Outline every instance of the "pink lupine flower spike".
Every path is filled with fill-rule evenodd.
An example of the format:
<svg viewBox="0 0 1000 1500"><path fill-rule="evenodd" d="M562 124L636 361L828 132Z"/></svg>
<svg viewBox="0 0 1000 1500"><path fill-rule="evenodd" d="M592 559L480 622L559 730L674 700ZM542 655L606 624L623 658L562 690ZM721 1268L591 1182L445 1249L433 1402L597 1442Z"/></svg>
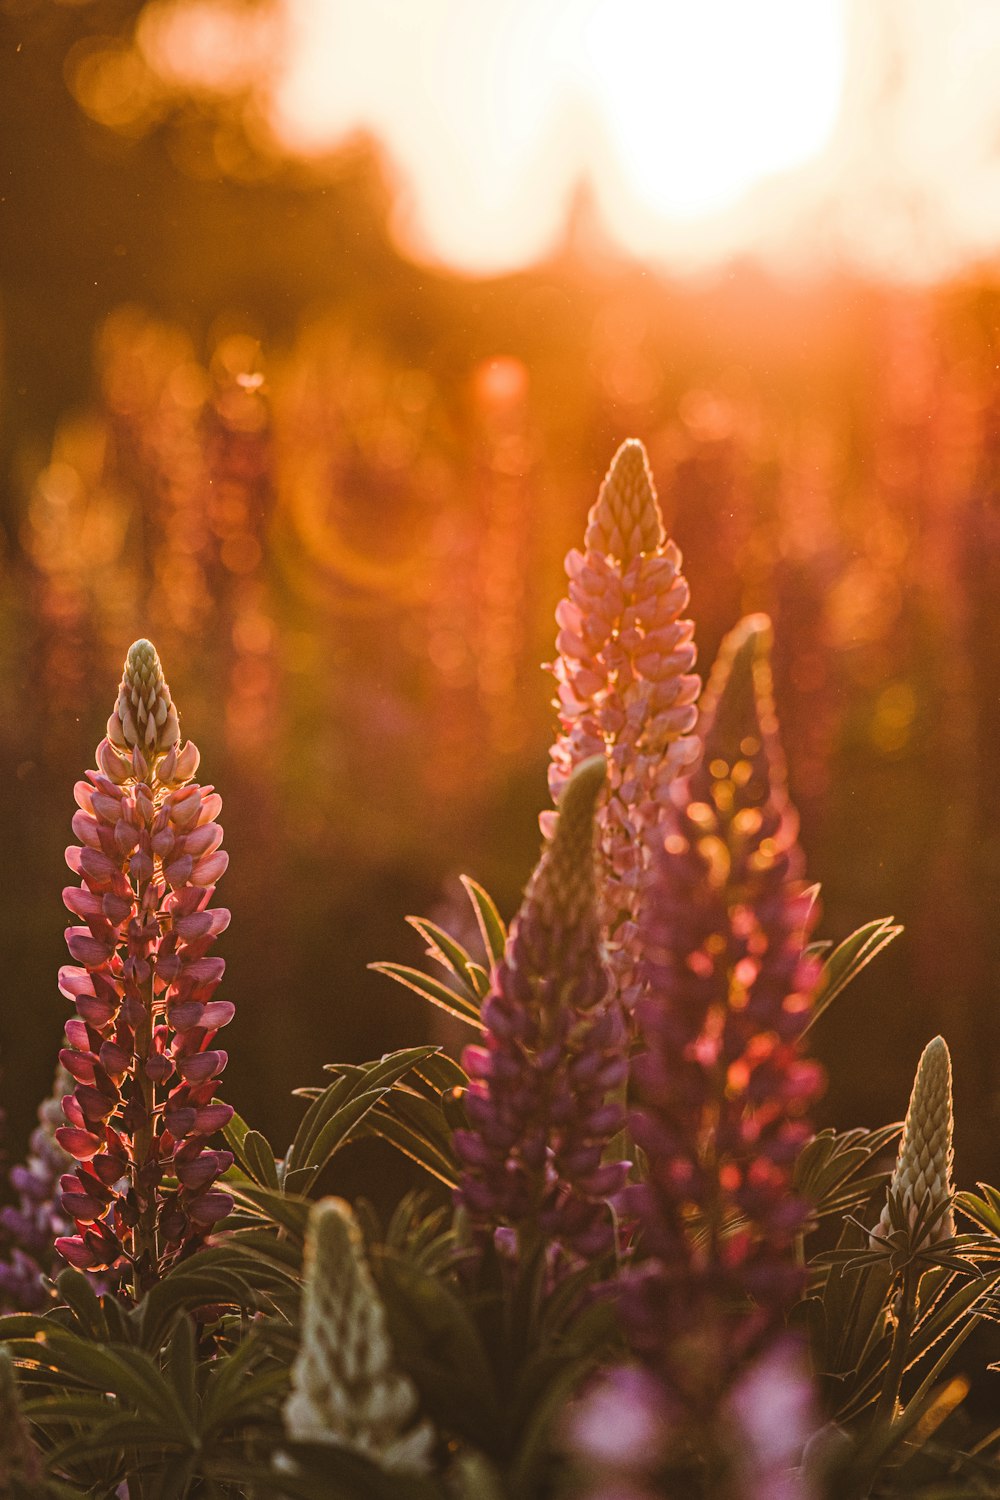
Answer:
<svg viewBox="0 0 1000 1500"><path fill-rule="evenodd" d="M210 1146L211 1137L232 1117L232 1108L214 1098L228 1055L213 1045L217 1032L233 1018L234 1006L212 998L224 971L224 960L208 954L215 937L229 925L229 911L209 908L216 884L228 864L217 819L222 799L193 780L200 756L193 742L181 743L177 717L156 651L141 639L129 649L116 708L97 752L98 768L77 785L73 829L80 843L67 849L67 863L83 882L64 891L65 904L83 923L68 930L67 943L76 963L60 972L60 989L76 1005L61 1060L76 1084L62 1104L68 1123L56 1134L78 1166L63 1178L63 1208L76 1222L77 1233L56 1242L61 1255L74 1266L115 1270L140 1294L170 1262L190 1252L231 1208L232 1199L214 1185L233 1157Z"/></svg>
<svg viewBox="0 0 1000 1500"><path fill-rule="evenodd" d="M703 704L704 761L688 782L675 788L673 813L645 895L641 926L648 990L636 1013L644 1051L634 1060L632 1129L648 1160L648 1181L626 1191L641 1228L639 1248L645 1260L624 1301L635 1346L666 1370L669 1382L689 1395L700 1384L718 1390L746 1354L777 1328L802 1285L793 1245L809 1209L790 1193L793 1164L810 1131L806 1113L821 1084L820 1068L802 1055L800 1043L818 976L818 962L804 951L814 919L814 892L804 884L795 813L788 799L772 698L769 662L770 626L765 616L743 620L725 641Z"/></svg>
<svg viewBox="0 0 1000 1500"><path fill-rule="evenodd" d="M556 799L576 765L596 753L608 757L609 794L597 813L601 867L600 915L608 938L611 969L626 1011L633 1010L641 989L635 963L635 940L640 888L654 846L669 785L698 761L699 741L694 732L700 681L692 672L696 655L691 621L682 618L690 597L677 546L667 537L643 444L629 439L617 452L588 519L583 553L573 548L565 559L570 591L556 611L558 657L552 668L558 685L560 732L552 748L549 785ZM549 831L554 814L543 814L543 831Z"/></svg>
<svg viewBox="0 0 1000 1500"><path fill-rule="evenodd" d="M555 1274L580 1257L592 1257L611 1248L614 1236L608 1199L621 1188L629 1163L604 1161L610 1141L622 1123L622 1108L610 1097L624 1082L627 1064L621 1013L611 1002L595 906L593 814L606 774L601 756L579 766L563 792L555 837L545 848L511 928L505 955L494 971L490 995L484 1004L485 1045L466 1048L462 1061L472 1080L465 1099L471 1128L455 1132L454 1145L464 1168L458 1196L478 1234L497 1233L498 1244L518 1256L539 1232L556 1245Z"/></svg>

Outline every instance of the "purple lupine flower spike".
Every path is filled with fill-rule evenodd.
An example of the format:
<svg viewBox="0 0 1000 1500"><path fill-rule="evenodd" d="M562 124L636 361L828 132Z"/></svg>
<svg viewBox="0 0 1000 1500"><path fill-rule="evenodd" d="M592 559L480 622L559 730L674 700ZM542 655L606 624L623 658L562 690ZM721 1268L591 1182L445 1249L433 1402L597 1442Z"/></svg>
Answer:
<svg viewBox="0 0 1000 1500"><path fill-rule="evenodd" d="M557 608L559 655L552 669L557 681L560 732L551 752L550 791L557 798L575 766L596 753L608 756L609 794L597 815L603 879L599 908L609 943L609 958L622 1001L631 1011L639 995L634 942L640 888L670 783L697 762L700 744L693 732L700 681L691 671L696 658L692 622L681 618L690 598L677 545L665 538L661 513L643 444L629 439L617 452L589 516L583 552L573 549L565 559L570 591ZM543 815L545 832L553 815Z"/></svg>
<svg viewBox="0 0 1000 1500"><path fill-rule="evenodd" d="M77 1232L56 1242L64 1258L81 1269L108 1268L128 1276L138 1294L167 1264L196 1247L233 1201L214 1185L233 1157L211 1147L211 1137L232 1117L232 1108L214 1099L228 1055L213 1045L216 1034L234 1015L232 1003L213 1000L225 963L207 951L229 922L229 911L209 908L214 889L228 862L217 820L222 798L193 781L200 755L191 741L181 745L176 712L156 652L144 639L129 648L117 705L97 754L98 769L77 785L74 830L82 845L67 849L67 862L83 883L64 892L65 905L84 922L66 934L76 964L60 971L60 988L76 1005L61 1060L76 1082L62 1109L69 1123L56 1134L78 1166L63 1178L63 1208L76 1222Z"/></svg>
<svg viewBox="0 0 1000 1500"><path fill-rule="evenodd" d="M48 1300L43 1279L52 1271L56 1237L70 1233L73 1227L62 1211L58 1198L59 1178L73 1166L73 1160L57 1142L56 1132L63 1122L62 1099L73 1089L73 1080L60 1063L56 1073L52 1093L38 1108L38 1123L31 1134L26 1161L12 1168L8 1177L19 1201L0 1210L0 1228L4 1241L3 1257L0 1261L0 1306L6 1310L36 1311Z"/></svg>
<svg viewBox="0 0 1000 1500"><path fill-rule="evenodd" d="M595 757L578 767L563 791L555 835L542 854L511 929L504 958L494 970L490 995L484 1004L485 1045L466 1048L462 1061L472 1080L465 1099L471 1128L455 1132L455 1147L464 1167L458 1197L479 1234L501 1231L521 1249L541 1232L568 1257L595 1256L613 1245L613 1223L607 1199L621 1188L629 1164L603 1161L608 1144L622 1123L622 1109L609 1096L623 1084L627 1070L623 1025L618 1007L612 1005L595 904L593 810L606 778L604 757Z"/></svg>
<svg viewBox="0 0 1000 1500"><path fill-rule="evenodd" d="M801 1286L791 1247L808 1209L790 1195L792 1166L810 1130L804 1114L820 1088L820 1069L801 1055L799 1042L818 976L818 963L803 952L814 917L814 892L803 885L796 816L788 800L773 703L769 662L770 624L763 615L746 618L727 638L706 692L701 724L706 748L702 764L686 784L676 787L665 839L645 892L641 926L647 992L636 1013L645 1051L633 1063L637 1108L630 1123L649 1160L647 1182L627 1193L641 1226L640 1252L647 1259L624 1298L627 1317L636 1347L663 1364L682 1390L722 1380L744 1352L776 1326Z"/></svg>

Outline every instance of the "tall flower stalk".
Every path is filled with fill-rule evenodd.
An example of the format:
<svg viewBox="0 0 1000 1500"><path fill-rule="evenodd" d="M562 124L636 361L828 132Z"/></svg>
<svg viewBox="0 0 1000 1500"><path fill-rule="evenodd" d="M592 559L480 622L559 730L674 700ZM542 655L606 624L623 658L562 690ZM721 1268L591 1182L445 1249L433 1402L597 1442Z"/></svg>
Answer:
<svg viewBox="0 0 1000 1500"><path fill-rule="evenodd" d="M727 638L707 689L700 722L705 746L702 766L675 792L665 840L646 889L640 930L648 990L636 1013L644 1051L634 1060L634 1136L647 1155L647 1181L629 1192L641 1227L640 1254L646 1258L624 1301L636 1347L661 1364L671 1384L692 1400L720 1388L741 1359L779 1322L802 1282L793 1247L808 1210L790 1192L793 1163L810 1130L804 1114L822 1082L818 1067L801 1056L800 1041L818 974L818 964L803 951L813 922L814 892L804 886L796 817L788 799L772 695L769 662L770 626L765 616L748 617Z"/></svg>
<svg viewBox="0 0 1000 1500"><path fill-rule="evenodd" d="M623 1004L631 1011L641 993L634 955L639 896L671 782L691 769L700 752L695 727L700 680L691 671L696 658L692 622L682 617L690 598L678 548L667 537L643 444L631 439L619 448L588 518L583 552L573 548L565 558L570 590L556 610L558 657L552 668L558 687L559 734L551 750L550 789L556 800L576 765L599 753L608 759L608 796L597 814L602 868L601 917L608 939L610 962Z"/></svg>
<svg viewBox="0 0 1000 1500"><path fill-rule="evenodd" d="M579 766L563 790L555 833L542 854L511 928L504 957L494 970L491 990L482 1008L486 1045L466 1048L462 1061L472 1080L465 1101L471 1128L455 1132L454 1145L464 1167L458 1196L479 1236L499 1231L506 1248L526 1257L541 1234L567 1257L591 1257L611 1248L614 1235L608 1197L620 1189L629 1164L604 1161L606 1149L624 1119L621 1107L609 1097L623 1084L627 1071L622 1017L612 1002L596 909L593 811L606 776L603 755Z"/></svg>
<svg viewBox="0 0 1000 1500"><path fill-rule="evenodd" d="M217 881L226 869L217 793L194 782L200 756L193 742L181 744L177 714L156 653L150 642L139 639L129 650L115 710L96 755L98 768L77 784L73 830L80 842L68 849L65 858L82 883L64 890L65 905L83 922L66 933L74 964L60 971L60 988L75 1006L61 1060L76 1084L62 1105L68 1122L56 1136L78 1165L62 1179L64 1211L75 1220L77 1233L57 1240L57 1250L73 1265L84 1269L105 1268L120 1274L139 1295L170 1262L192 1250L233 1203L214 1183L232 1160L231 1153L211 1148L210 1139L232 1116L232 1108L214 1099L228 1055L213 1045L218 1030L232 1019L234 1006L212 998L224 971L224 959L208 955L215 938L229 923L229 911L209 908Z"/></svg>

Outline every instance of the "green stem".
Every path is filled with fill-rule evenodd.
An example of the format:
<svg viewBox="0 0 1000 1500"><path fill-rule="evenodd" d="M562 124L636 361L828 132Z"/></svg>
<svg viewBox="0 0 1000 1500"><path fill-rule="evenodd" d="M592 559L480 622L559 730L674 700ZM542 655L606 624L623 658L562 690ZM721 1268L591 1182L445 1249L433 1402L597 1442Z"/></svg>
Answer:
<svg viewBox="0 0 1000 1500"><path fill-rule="evenodd" d="M875 1412L874 1424L877 1428L883 1423L891 1421L896 1411L902 1379L906 1366L916 1304L917 1279L910 1267L904 1271L902 1287L899 1296L899 1309L890 1354L880 1395Z"/></svg>

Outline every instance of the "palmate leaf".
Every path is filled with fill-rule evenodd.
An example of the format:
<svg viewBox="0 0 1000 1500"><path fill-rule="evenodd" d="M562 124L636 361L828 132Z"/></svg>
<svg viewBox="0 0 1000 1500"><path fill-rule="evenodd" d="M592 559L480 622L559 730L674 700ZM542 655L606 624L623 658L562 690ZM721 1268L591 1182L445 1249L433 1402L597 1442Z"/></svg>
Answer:
<svg viewBox="0 0 1000 1500"><path fill-rule="evenodd" d="M840 1134L828 1128L815 1135L802 1150L796 1163L792 1190L810 1203L816 1220L834 1215L842 1216L864 1203L891 1175L892 1163L888 1162L883 1170L859 1176L899 1134L902 1127L899 1122L870 1131L860 1127Z"/></svg>
<svg viewBox="0 0 1000 1500"><path fill-rule="evenodd" d="M978 1310L980 1304L987 1301L1000 1280L1000 1267L994 1267L984 1273L969 1266L965 1275L945 1270L926 1274L921 1285L921 1303L920 1312L911 1342L913 1355L908 1364L914 1364ZM938 1284L928 1287L936 1279Z"/></svg>
<svg viewBox="0 0 1000 1500"><path fill-rule="evenodd" d="M185 1314L194 1313L208 1306L218 1306L249 1314L259 1307L261 1294L270 1280L264 1267L253 1271L225 1245L207 1247L191 1258L176 1265L150 1290L130 1316L136 1329L138 1341L143 1348L154 1352L160 1348L172 1323Z"/></svg>
<svg viewBox="0 0 1000 1500"><path fill-rule="evenodd" d="M365 1117L390 1090L386 1087L356 1093L339 1104L326 1120L311 1144L304 1163L293 1168L287 1162L280 1176L284 1192L308 1195L328 1163L354 1136Z"/></svg>
<svg viewBox="0 0 1000 1500"><path fill-rule="evenodd" d="M907 1343L906 1370L911 1371L935 1348L936 1358L916 1389L908 1395L903 1394L901 1408L891 1421L882 1424L869 1433L861 1449L862 1467L869 1481L905 1446L904 1464L931 1439L937 1428L966 1396L970 1385L966 1378L944 1379L949 1365L978 1322L977 1309L989 1295L988 1287L1000 1276L1000 1267L989 1278L979 1277L968 1266L963 1276L943 1267L926 1274L921 1284L921 1305L916 1327ZM869 1403L877 1398L877 1385L868 1394ZM863 1410L863 1403L856 1400L854 1411Z"/></svg>
<svg viewBox="0 0 1000 1500"><path fill-rule="evenodd" d="M389 1100L382 1101L365 1120L365 1132L389 1143L447 1187L456 1188L459 1178L459 1167L451 1148L451 1134L437 1105L418 1093L394 1090Z"/></svg>
<svg viewBox="0 0 1000 1500"><path fill-rule="evenodd" d="M888 1313L894 1280L885 1260L875 1260L863 1266L837 1263L828 1266L815 1296L809 1299L804 1308L816 1371L826 1382L839 1419L880 1375L888 1360L891 1338L888 1328ZM855 1254L867 1247L868 1236L852 1221L845 1223L837 1249Z"/></svg>
<svg viewBox="0 0 1000 1500"><path fill-rule="evenodd" d="M802 1034L808 1031L837 997L867 964L894 940L903 930L902 926L895 924L890 916L867 923L838 945L823 965L810 1016Z"/></svg>
<svg viewBox="0 0 1000 1500"><path fill-rule="evenodd" d="M392 1215L382 1241L386 1250L398 1254L425 1272L432 1274L441 1271L452 1262L456 1238L450 1207L428 1208L426 1195L421 1192L410 1192L403 1196Z"/></svg>
<svg viewBox="0 0 1000 1500"><path fill-rule="evenodd" d="M306 1227L311 1204L309 1199L286 1192L263 1188L249 1179L234 1166L229 1169L222 1179L227 1190L233 1195L236 1204L254 1227L269 1226L283 1230L300 1250L304 1243ZM231 1218L225 1222L223 1233L241 1227L239 1221Z"/></svg>
<svg viewBox="0 0 1000 1500"><path fill-rule="evenodd" d="M287 1390L290 1376L288 1368L274 1366L268 1341L262 1332L255 1330L245 1336L230 1354L213 1362L207 1371L201 1405L200 1420L203 1433L218 1433L236 1427L262 1406L274 1408Z"/></svg>
<svg viewBox="0 0 1000 1500"><path fill-rule="evenodd" d="M488 985L488 979L482 966L476 963L462 945L436 924L424 918L409 916L406 920L417 931L427 944L427 955L451 973L458 981L473 1004L478 1004L485 996Z"/></svg>
<svg viewBox="0 0 1000 1500"><path fill-rule="evenodd" d="M427 956L445 970L448 978L444 981L409 965L392 962L372 963L369 967L394 979L462 1022L481 1030L483 1026L480 1013L482 1003L488 994L490 981L489 971L504 955L507 935L506 928L491 897L479 884L463 875L462 883L471 901L485 951L488 968L476 962L463 945L437 924L425 918L410 916L406 919L425 941Z"/></svg>
<svg viewBox="0 0 1000 1500"><path fill-rule="evenodd" d="M234 1436L244 1435L247 1429L276 1438L280 1433L280 1402L288 1388L288 1364L276 1362L262 1325L249 1330L231 1353L215 1345L211 1359L199 1361L193 1321L187 1316L175 1319L172 1336L158 1360L138 1350L90 1343L74 1334L49 1333L43 1344L31 1343L16 1354L33 1362L27 1389L45 1393L28 1397L24 1408L37 1428L49 1435L52 1466L82 1480L96 1461L115 1460L127 1473L151 1476L141 1493L179 1500L211 1459ZM164 1473L170 1475L173 1488L157 1488ZM50 1384L46 1390L39 1381L43 1365Z"/></svg>
<svg viewBox="0 0 1000 1500"><path fill-rule="evenodd" d="M452 1147L453 1120L449 1118L451 1099L469 1083L464 1070L445 1054L438 1052L417 1063L408 1079L400 1083L378 1104L365 1121L366 1132L386 1140L448 1187L457 1185L460 1169Z"/></svg>
<svg viewBox="0 0 1000 1500"><path fill-rule="evenodd" d="M966 1192L959 1192L955 1199L955 1206L967 1217L980 1226L990 1235L1000 1240L1000 1190L981 1182L976 1185L981 1189L982 1196Z"/></svg>
<svg viewBox="0 0 1000 1500"><path fill-rule="evenodd" d="M188 1439L193 1435L190 1415L151 1355L135 1348L109 1344L98 1344L77 1334L57 1328L51 1321L42 1339L10 1341L11 1351L17 1365L39 1373L50 1382L78 1390L87 1388L116 1398L139 1416L153 1423L162 1422L167 1429Z"/></svg>
<svg viewBox="0 0 1000 1500"><path fill-rule="evenodd" d="M362 1065L328 1064L324 1070L336 1074L333 1082L323 1089L306 1091L310 1103L284 1161L276 1169L281 1191L303 1194L310 1190L332 1157L357 1134L365 1117L395 1084L417 1064L424 1062L438 1050L435 1046L420 1046L399 1051ZM243 1154L249 1156L245 1137L240 1143Z"/></svg>

